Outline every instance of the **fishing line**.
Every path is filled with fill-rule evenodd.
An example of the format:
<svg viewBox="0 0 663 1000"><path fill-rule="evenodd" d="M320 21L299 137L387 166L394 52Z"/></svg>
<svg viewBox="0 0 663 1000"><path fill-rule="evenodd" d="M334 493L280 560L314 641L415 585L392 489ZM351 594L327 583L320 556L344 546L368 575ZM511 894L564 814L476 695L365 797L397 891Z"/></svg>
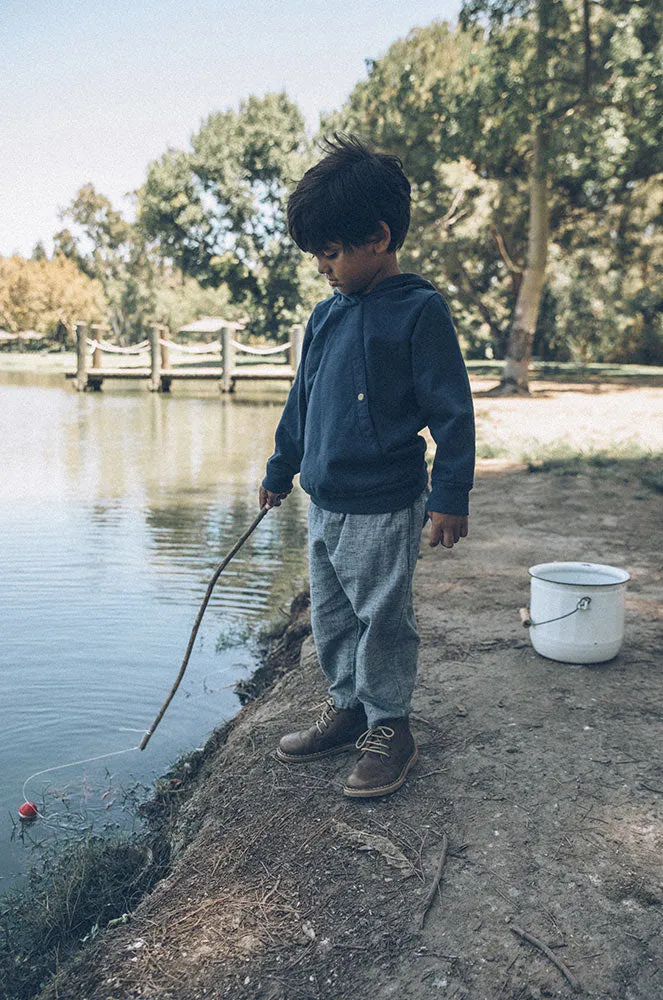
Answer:
<svg viewBox="0 0 663 1000"><path fill-rule="evenodd" d="M25 780L22 791L24 802L28 802L26 794L26 789L29 783L34 779L42 775L63 769L76 766L80 766L84 764L132 752L140 749L139 744L132 747L117 751L107 753L72 762L50 767L34 773ZM145 730L131 730L145 733Z"/></svg>

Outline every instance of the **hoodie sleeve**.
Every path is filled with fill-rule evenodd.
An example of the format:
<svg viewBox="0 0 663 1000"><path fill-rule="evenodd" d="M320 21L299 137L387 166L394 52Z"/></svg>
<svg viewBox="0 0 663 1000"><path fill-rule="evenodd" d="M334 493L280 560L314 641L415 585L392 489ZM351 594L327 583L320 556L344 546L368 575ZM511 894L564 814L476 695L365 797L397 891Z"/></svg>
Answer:
<svg viewBox="0 0 663 1000"><path fill-rule="evenodd" d="M467 515L469 506L469 493L473 484L475 444L473 403L467 374L455 330L447 304L439 293L434 293L424 306L414 328L412 339L412 363L416 398L422 417L429 428L436 446L431 479L431 493L427 506L429 510L447 514Z"/></svg>
<svg viewBox="0 0 663 1000"><path fill-rule="evenodd" d="M304 373L305 361L312 337L312 317L307 324L302 349L302 355L295 380L289 394L280 420L275 433L275 451L267 462L266 475L261 485L270 492L277 493L289 491L292 486L293 478L299 471L304 449L304 435L307 406Z"/></svg>

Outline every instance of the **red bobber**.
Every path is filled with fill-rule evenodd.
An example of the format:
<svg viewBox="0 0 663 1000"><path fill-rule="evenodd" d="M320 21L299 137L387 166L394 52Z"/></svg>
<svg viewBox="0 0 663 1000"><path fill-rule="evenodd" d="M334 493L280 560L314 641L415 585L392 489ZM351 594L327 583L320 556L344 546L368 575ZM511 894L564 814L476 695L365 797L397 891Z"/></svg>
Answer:
<svg viewBox="0 0 663 1000"><path fill-rule="evenodd" d="M33 802L26 801L18 808L18 814L21 820L26 821L30 821L36 819L38 815L38 810L37 805Z"/></svg>

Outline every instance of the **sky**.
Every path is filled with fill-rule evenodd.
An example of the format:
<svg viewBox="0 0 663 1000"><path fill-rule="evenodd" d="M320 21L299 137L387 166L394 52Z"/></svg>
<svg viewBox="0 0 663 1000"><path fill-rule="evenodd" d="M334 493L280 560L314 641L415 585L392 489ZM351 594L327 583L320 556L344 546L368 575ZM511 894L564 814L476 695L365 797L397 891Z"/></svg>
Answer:
<svg viewBox="0 0 663 1000"><path fill-rule="evenodd" d="M331 0L317 4L307 0L97 0L0 0L0 255L29 254L39 240L50 250L52 235L62 226L57 213L71 202L81 185L90 182L130 217L132 203L125 196L144 181L148 164L162 155L168 147L187 148L190 137L211 112L235 107L248 95L284 90L300 107L313 131L321 113L341 106L357 81L366 77L365 60L383 55L394 40L436 19L455 22L461 0Z"/></svg>

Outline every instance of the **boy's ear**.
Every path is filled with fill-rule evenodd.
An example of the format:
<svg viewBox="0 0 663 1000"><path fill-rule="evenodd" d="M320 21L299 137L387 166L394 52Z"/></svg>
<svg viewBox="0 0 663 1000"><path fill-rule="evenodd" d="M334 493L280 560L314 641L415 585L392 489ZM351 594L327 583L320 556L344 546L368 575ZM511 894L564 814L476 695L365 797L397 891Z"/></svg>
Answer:
<svg viewBox="0 0 663 1000"><path fill-rule="evenodd" d="M374 254L387 252L391 241L391 231L389 226L385 221L380 221L379 228L371 239Z"/></svg>

